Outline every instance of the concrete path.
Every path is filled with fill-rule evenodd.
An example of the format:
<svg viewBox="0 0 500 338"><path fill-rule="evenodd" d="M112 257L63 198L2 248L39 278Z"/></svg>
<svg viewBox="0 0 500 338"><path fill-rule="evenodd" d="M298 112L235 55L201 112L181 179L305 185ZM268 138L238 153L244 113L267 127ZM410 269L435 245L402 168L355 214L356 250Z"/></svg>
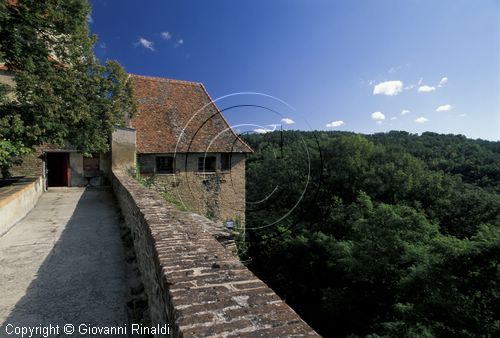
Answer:
<svg viewBox="0 0 500 338"><path fill-rule="evenodd" d="M73 324L76 326L82 323L98 326L122 326L127 323L126 302L127 293L125 256L119 232L119 223L120 215L111 192L104 190L87 190L80 188L57 188L43 194L37 205L26 217L0 238L0 337L12 337L16 335L6 335L5 326L10 323L16 326L36 326Z"/></svg>

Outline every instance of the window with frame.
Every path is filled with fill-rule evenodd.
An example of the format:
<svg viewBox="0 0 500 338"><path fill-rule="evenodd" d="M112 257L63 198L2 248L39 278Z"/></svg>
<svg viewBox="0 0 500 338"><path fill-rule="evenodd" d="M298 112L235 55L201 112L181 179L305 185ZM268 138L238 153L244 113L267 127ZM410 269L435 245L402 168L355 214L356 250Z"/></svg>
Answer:
<svg viewBox="0 0 500 338"><path fill-rule="evenodd" d="M227 171L231 170L231 153L222 153L221 156L221 170L223 171Z"/></svg>
<svg viewBox="0 0 500 338"><path fill-rule="evenodd" d="M216 157L214 156L205 156L203 157L199 157L198 162L198 171L201 172L215 172L216 170Z"/></svg>
<svg viewBox="0 0 500 338"><path fill-rule="evenodd" d="M83 157L83 165L84 175L88 176L92 176L97 174L99 171L99 157Z"/></svg>
<svg viewBox="0 0 500 338"><path fill-rule="evenodd" d="M174 157L172 156L157 156L156 159L156 172L159 173L170 173L170 174L174 173Z"/></svg>

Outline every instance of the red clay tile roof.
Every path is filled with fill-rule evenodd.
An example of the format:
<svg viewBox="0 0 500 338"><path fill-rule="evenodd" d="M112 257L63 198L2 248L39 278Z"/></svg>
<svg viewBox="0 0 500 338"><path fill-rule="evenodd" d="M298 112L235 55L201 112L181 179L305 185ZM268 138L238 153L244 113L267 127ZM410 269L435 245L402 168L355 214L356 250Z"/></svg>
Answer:
<svg viewBox="0 0 500 338"><path fill-rule="evenodd" d="M230 152L245 153L252 152L251 148L239 138L229 126L219 110L208 94L203 85L199 83L145 76L131 75L129 79L132 83L138 109L130 124L132 128L136 128L137 149L138 153L206 152Z"/></svg>

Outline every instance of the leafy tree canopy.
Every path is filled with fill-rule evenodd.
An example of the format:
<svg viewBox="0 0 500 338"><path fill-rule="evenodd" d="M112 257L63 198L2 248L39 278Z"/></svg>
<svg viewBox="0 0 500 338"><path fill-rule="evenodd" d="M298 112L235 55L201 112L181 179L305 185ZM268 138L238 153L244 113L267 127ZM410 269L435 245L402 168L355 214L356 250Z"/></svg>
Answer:
<svg viewBox="0 0 500 338"><path fill-rule="evenodd" d="M131 95L131 86L127 81L127 75L116 61L108 61L105 65L101 65L93 53L93 46L97 38L89 34L87 18L91 9L87 0L19 0L17 1L1 1L0 6L0 58L14 75L15 88L1 86L0 125L0 165L5 173L12 164L20 161L22 155L32 150L35 146L47 143L62 145L69 143L84 153L96 153L108 150L109 136L115 125L123 124L124 114L133 114L135 109Z"/></svg>
<svg viewBox="0 0 500 338"><path fill-rule="evenodd" d="M457 337L498 336L500 328L499 312L500 210L499 180L500 170L499 143L468 139L461 136L426 133L419 136L400 131L366 136L350 133L305 132L291 131L261 135L246 135L245 140L256 150L247 161L247 198L245 260L251 262L249 267L264 280L322 335L328 337Z"/></svg>

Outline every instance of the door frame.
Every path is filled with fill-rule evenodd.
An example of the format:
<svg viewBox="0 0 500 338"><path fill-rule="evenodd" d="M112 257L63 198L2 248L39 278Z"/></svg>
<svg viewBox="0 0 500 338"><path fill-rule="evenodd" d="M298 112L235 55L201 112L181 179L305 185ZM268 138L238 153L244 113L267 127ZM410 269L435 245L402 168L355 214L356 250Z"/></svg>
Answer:
<svg viewBox="0 0 500 338"><path fill-rule="evenodd" d="M49 154L55 154L53 153L61 154L65 155L63 161L61 161L64 165L63 169L64 173L63 178L63 182L65 187L71 187L71 174L70 157L70 153L72 152L66 151L44 151L44 174L46 182L46 187L49 188L49 177L48 173L49 163L48 165L49 159Z"/></svg>

